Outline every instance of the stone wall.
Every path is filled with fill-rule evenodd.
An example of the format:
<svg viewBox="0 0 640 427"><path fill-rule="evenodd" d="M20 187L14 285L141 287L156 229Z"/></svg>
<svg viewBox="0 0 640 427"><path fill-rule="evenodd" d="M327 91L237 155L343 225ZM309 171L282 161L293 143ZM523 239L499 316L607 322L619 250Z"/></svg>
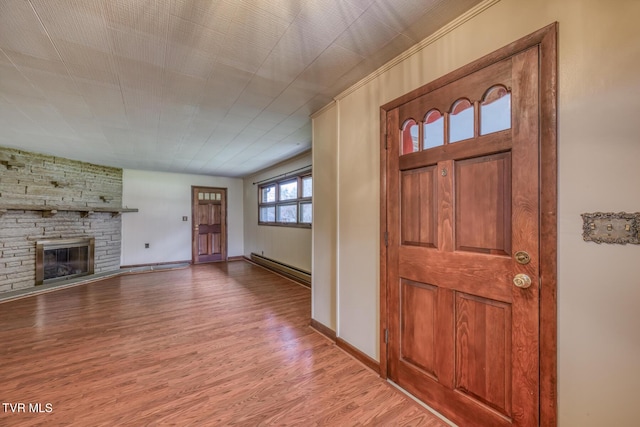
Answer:
<svg viewBox="0 0 640 427"><path fill-rule="evenodd" d="M15 290L35 286L35 253L37 240L82 237L95 237L95 273L119 269L121 246L121 217L107 212L84 213L77 211L59 211L49 217L41 211L27 209L28 207L73 208L120 208L122 203L122 170L50 156L0 147L0 292ZM21 209L11 209L17 206Z"/></svg>

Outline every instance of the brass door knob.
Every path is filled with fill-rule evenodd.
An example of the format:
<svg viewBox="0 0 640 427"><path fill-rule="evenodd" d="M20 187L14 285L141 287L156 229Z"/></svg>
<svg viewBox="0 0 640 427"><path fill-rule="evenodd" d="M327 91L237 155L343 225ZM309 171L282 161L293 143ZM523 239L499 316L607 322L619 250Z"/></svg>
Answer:
<svg viewBox="0 0 640 427"><path fill-rule="evenodd" d="M514 285L522 289L525 289L530 287L532 282L529 276L521 273L516 275L513 280Z"/></svg>

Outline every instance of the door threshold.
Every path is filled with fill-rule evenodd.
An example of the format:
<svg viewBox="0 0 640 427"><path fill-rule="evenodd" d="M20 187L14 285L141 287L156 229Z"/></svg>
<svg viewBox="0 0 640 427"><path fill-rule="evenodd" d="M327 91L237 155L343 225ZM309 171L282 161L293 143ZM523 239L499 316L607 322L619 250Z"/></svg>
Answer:
<svg viewBox="0 0 640 427"><path fill-rule="evenodd" d="M414 401L424 408L443 421L443 422L452 427L459 427L451 421L434 409L407 391L391 380L387 379L388 383Z"/></svg>

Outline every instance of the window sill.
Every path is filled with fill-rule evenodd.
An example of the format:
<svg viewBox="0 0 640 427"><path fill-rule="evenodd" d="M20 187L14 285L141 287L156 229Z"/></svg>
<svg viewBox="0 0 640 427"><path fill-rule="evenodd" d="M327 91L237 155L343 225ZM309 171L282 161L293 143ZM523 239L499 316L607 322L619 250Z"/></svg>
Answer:
<svg viewBox="0 0 640 427"><path fill-rule="evenodd" d="M312 229L312 224L298 223L278 223L272 222L258 222L259 227L260 226L270 226L281 227L300 228Z"/></svg>

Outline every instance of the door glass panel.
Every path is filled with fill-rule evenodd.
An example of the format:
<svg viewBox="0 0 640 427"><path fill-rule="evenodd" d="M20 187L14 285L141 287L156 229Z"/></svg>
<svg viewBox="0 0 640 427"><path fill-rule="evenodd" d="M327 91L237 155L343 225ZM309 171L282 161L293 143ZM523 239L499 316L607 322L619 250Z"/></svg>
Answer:
<svg viewBox="0 0 640 427"><path fill-rule="evenodd" d="M291 181L284 183L280 184L279 189L279 200L287 200L296 199L298 196L298 184L297 180L293 180L295 181Z"/></svg>
<svg viewBox="0 0 640 427"><path fill-rule="evenodd" d="M449 118L449 142L453 143L474 137L474 108L468 99L460 99L453 104Z"/></svg>
<svg viewBox="0 0 640 427"><path fill-rule="evenodd" d="M444 116L437 110L430 110L425 117L423 132L423 149L433 148L444 144Z"/></svg>
<svg viewBox="0 0 640 427"><path fill-rule="evenodd" d="M198 194L198 198L199 200L203 200L204 198L204 193L200 192Z"/></svg>
<svg viewBox="0 0 640 427"><path fill-rule="evenodd" d="M262 203L266 203L275 202L275 198L276 192L275 190L276 188L275 184L270 186L262 188L261 201Z"/></svg>
<svg viewBox="0 0 640 427"><path fill-rule="evenodd" d="M293 223L297 222L297 204L290 205L277 205L277 222L284 222L289 223L293 222Z"/></svg>
<svg viewBox="0 0 640 427"><path fill-rule="evenodd" d="M502 86L494 86L488 90L480 106L480 134L484 135L511 128L511 112L510 93Z"/></svg>
<svg viewBox="0 0 640 427"><path fill-rule="evenodd" d="M301 217L300 222L303 223L311 223L312 221L312 204L310 203L301 203L300 206L301 213L300 214Z"/></svg>
<svg viewBox="0 0 640 427"><path fill-rule="evenodd" d="M271 206L267 207L260 207L260 222L275 222L275 208L274 206Z"/></svg>
<svg viewBox="0 0 640 427"><path fill-rule="evenodd" d="M221 200L221 195L220 193L216 193L216 200L219 201Z"/></svg>
<svg viewBox="0 0 640 427"><path fill-rule="evenodd" d="M204 197L205 195L204 200L210 200L210 193L206 193L205 192Z"/></svg>
<svg viewBox="0 0 640 427"><path fill-rule="evenodd" d="M419 129L418 125L415 120L410 119L405 122L402 131L401 143L402 147L402 154L406 154L419 151L419 143L418 139Z"/></svg>
<svg viewBox="0 0 640 427"><path fill-rule="evenodd" d="M309 176L302 179L302 197L304 198L308 197L312 197L312 177Z"/></svg>

